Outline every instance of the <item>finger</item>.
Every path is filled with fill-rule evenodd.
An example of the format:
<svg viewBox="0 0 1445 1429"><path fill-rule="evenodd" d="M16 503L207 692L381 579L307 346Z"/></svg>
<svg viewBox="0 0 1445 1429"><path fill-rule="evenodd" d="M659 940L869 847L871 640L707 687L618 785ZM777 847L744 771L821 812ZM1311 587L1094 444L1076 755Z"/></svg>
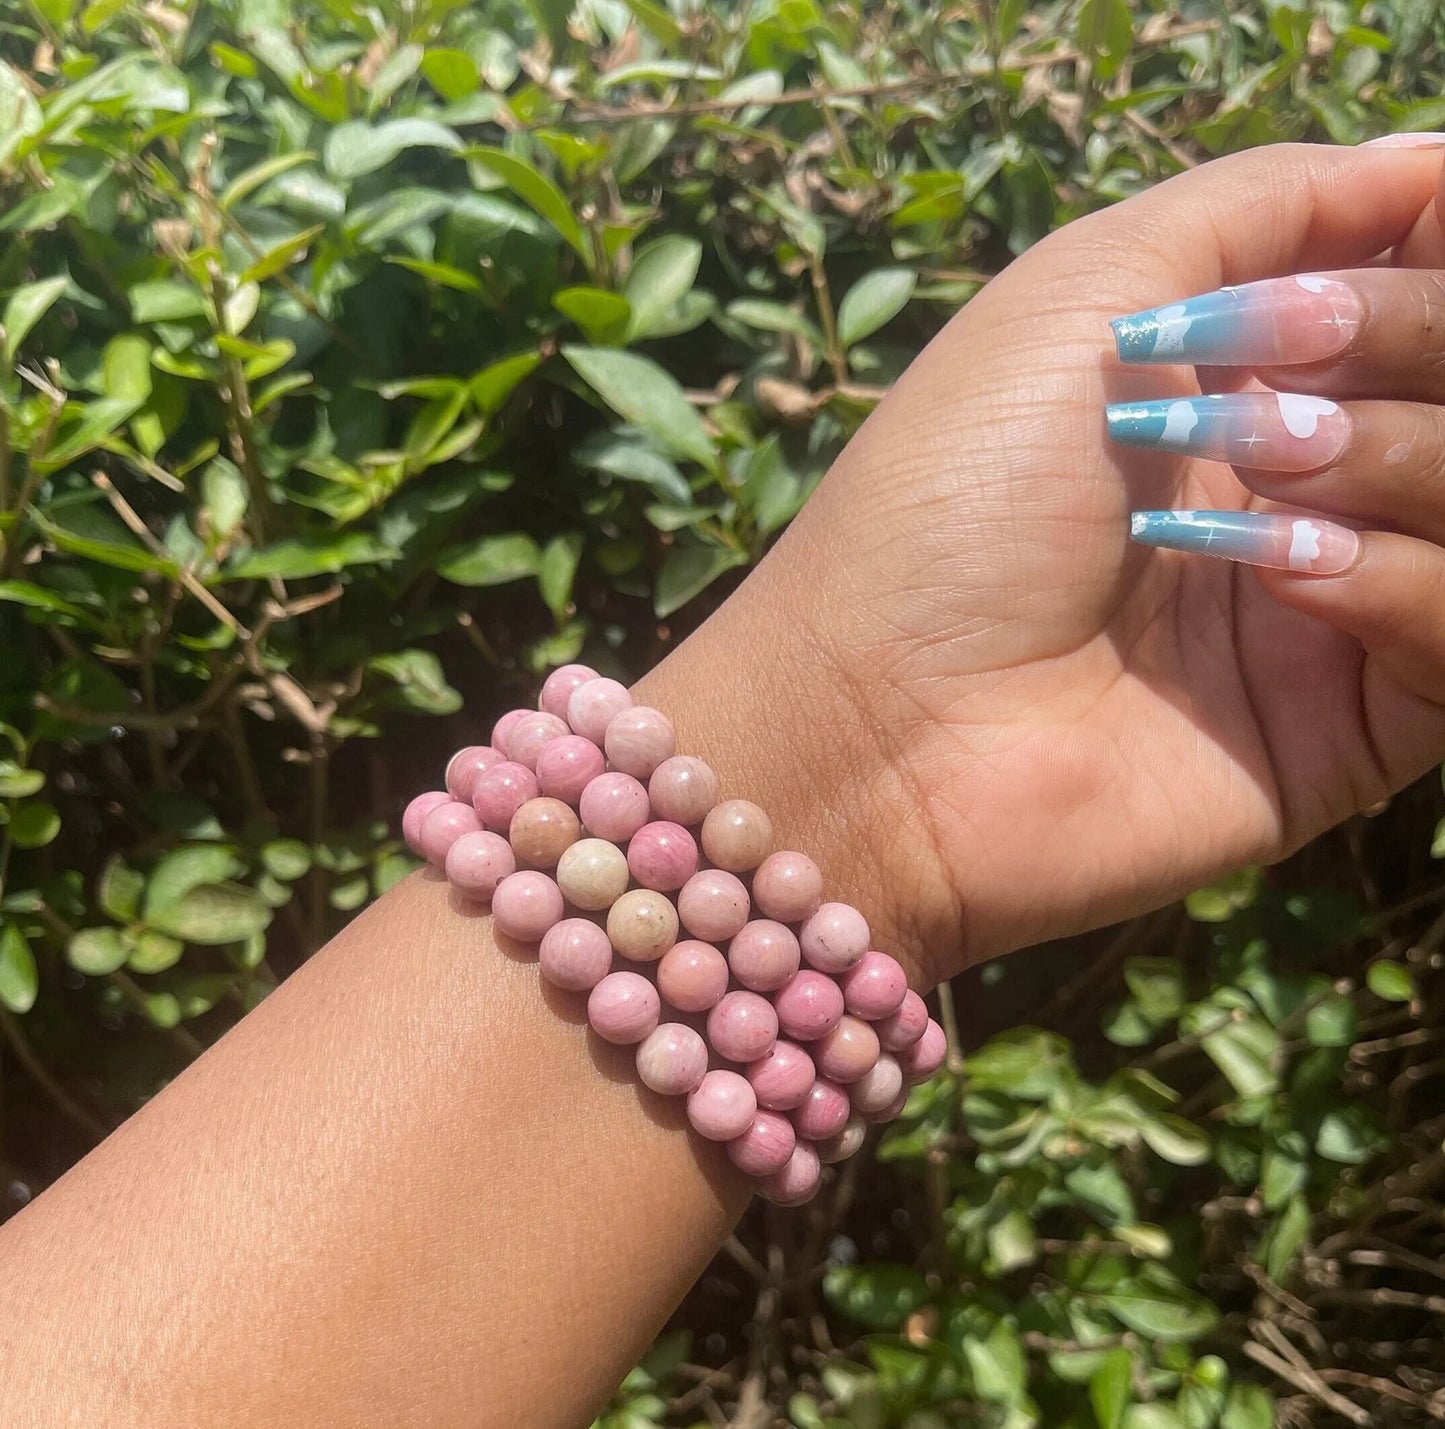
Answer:
<svg viewBox="0 0 1445 1429"><path fill-rule="evenodd" d="M1419 146L1433 149L1442 162L1435 201L1424 210L1410 234L1395 252L1394 259L1397 266L1417 268L1445 268L1445 135L1418 135Z"/></svg>

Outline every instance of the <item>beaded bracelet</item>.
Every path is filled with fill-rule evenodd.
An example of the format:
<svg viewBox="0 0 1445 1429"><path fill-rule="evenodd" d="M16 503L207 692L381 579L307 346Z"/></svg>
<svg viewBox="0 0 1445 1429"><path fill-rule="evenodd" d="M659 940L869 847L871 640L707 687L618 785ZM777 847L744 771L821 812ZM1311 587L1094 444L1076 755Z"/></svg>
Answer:
<svg viewBox="0 0 1445 1429"><path fill-rule="evenodd" d="M891 1120L902 1108L909 1084L928 1078L945 1059L945 1037L895 959L870 947L869 924L850 904L824 901L822 872L806 854L773 850L773 825L763 809L743 799L720 800L718 775L702 759L677 754L674 726L660 710L634 704L625 686L576 663L554 670L542 687L538 710L513 710L496 721L489 745L464 747L447 764L444 791L419 794L401 820L405 841L467 898L489 903L495 927L511 939L537 945L541 974L558 988L587 995L587 1019L597 1035L614 1044L635 1046L637 1075L655 1093L685 1096L689 1124L705 1139L725 1143L730 1159L779 1204L800 1204L816 1193L822 1164L843 1160L860 1149L867 1123Z"/></svg>

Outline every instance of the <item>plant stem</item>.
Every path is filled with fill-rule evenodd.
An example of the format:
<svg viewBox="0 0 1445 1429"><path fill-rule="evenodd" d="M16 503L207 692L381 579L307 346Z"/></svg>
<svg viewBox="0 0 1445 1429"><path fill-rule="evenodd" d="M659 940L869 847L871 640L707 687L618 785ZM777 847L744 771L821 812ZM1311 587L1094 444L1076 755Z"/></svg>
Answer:
<svg viewBox="0 0 1445 1429"><path fill-rule="evenodd" d="M25 1036L18 1018L7 1009L0 1007L0 1032L23 1068L35 1083L53 1102L59 1111L78 1126L97 1143L105 1138L109 1131L102 1123L64 1089L45 1066Z"/></svg>

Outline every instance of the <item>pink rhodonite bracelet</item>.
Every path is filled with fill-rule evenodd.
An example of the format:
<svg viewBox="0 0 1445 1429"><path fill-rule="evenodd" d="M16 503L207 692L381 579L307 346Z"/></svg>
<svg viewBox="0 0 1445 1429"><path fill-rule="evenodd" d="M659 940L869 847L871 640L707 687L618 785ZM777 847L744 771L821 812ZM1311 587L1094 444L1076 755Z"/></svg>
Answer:
<svg viewBox="0 0 1445 1429"><path fill-rule="evenodd" d="M625 686L575 663L555 670L544 683L537 711L515 710L497 720L489 744L459 750L445 770L446 791L419 794L404 811L403 832L410 849L441 869L462 896L490 903L495 928L512 939L537 945L541 973L558 988L587 994L588 1021L598 1035L613 1044L636 1044L637 1075L655 1093L686 1096L688 1120L698 1135L726 1144L732 1162L761 1181L761 1192L779 1204L801 1204L817 1191L821 1165L854 1155L864 1140L865 1124L896 1117L909 1084L929 1077L945 1059L945 1037L895 959L874 949L864 916L848 904L824 901L822 872L804 853L773 850L772 822L757 804L720 797L718 775L701 759L675 753L675 729L663 712L634 704Z"/></svg>

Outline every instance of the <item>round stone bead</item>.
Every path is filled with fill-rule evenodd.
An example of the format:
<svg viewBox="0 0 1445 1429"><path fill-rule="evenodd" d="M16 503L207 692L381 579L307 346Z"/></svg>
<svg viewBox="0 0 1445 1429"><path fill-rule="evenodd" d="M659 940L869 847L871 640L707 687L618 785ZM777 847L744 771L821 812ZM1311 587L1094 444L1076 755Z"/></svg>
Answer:
<svg viewBox="0 0 1445 1429"><path fill-rule="evenodd" d="M468 897L480 900L490 900L501 880L516 871L516 861L511 846L498 834L480 830L462 835L452 845L445 859L445 873L452 886Z"/></svg>
<svg viewBox="0 0 1445 1429"><path fill-rule="evenodd" d="M780 923L765 919L747 922L734 936L728 949L728 963L733 975L742 986L758 992L772 992L782 988L800 968L800 952L798 940L792 930Z"/></svg>
<svg viewBox="0 0 1445 1429"><path fill-rule="evenodd" d="M811 1141L823 1140L840 1132L847 1123L852 1110L848 1095L842 1087L820 1076L813 1082L803 1102L790 1114L799 1135Z"/></svg>
<svg viewBox="0 0 1445 1429"><path fill-rule="evenodd" d="M843 994L836 981L810 969L801 969L773 997L782 1032L795 1040L810 1042L820 1038L836 1026L843 1015Z"/></svg>
<svg viewBox="0 0 1445 1429"><path fill-rule="evenodd" d="M544 746L537 758L535 771L542 794L559 799L576 808L586 787L605 771L605 761L601 751L591 742L579 736L566 734L551 741Z"/></svg>
<svg viewBox="0 0 1445 1429"><path fill-rule="evenodd" d="M422 821L418 838L419 852L438 868L443 866L450 848L464 834L479 831L482 825L478 815L470 806L457 801L448 800L435 806L427 813Z"/></svg>
<svg viewBox="0 0 1445 1429"><path fill-rule="evenodd" d="M685 825L699 825L718 801L719 783L717 775L705 761L694 756L676 755L661 762L652 773L648 783L649 800L656 817Z"/></svg>
<svg viewBox="0 0 1445 1429"><path fill-rule="evenodd" d="M508 733L508 755L511 760L535 771L540 754L547 744L570 733L566 721L544 711L527 712Z"/></svg>
<svg viewBox="0 0 1445 1429"><path fill-rule="evenodd" d="M504 761L479 774L473 783L472 804L486 826L495 831L508 831L514 815L525 802L538 796L539 788L535 774L524 766L512 761Z"/></svg>
<svg viewBox="0 0 1445 1429"><path fill-rule="evenodd" d="M564 852L580 838L580 821L571 807L557 799L538 797L525 802L512 817L508 836L518 862L521 866L545 869L555 868Z"/></svg>
<svg viewBox="0 0 1445 1429"><path fill-rule="evenodd" d="M522 942L538 942L550 928L562 919L565 910L562 895L554 880L543 873L531 870L522 870L502 879L494 891L492 899L492 915L495 926L503 934Z"/></svg>
<svg viewBox="0 0 1445 1429"><path fill-rule="evenodd" d="M878 1060L880 1049L878 1036L871 1024L850 1015L844 1015L836 1026L818 1041L812 1053L823 1076L841 1083L855 1082L871 1069Z"/></svg>
<svg viewBox="0 0 1445 1429"><path fill-rule="evenodd" d="M579 809L584 826L593 834L620 844L626 844L649 820L650 810L645 787L636 779L620 772L608 772L600 775L589 783L581 795Z"/></svg>
<svg viewBox="0 0 1445 1429"><path fill-rule="evenodd" d="M778 1030L777 1016L772 1004L758 994L745 991L728 992L709 1013L706 1023L708 1039L714 1051L725 1060L738 1063L750 1063L763 1056L774 1045Z"/></svg>
<svg viewBox="0 0 1445 1429"><path fill-rule="evenodd" d="M897 1011L879 1021L876 1028L882 1049L898 1054L911 1046L921 1037L929 1022L928 1010L921 997L915 992L908 989Z"/></svg>
<svg viewBox="0 0 1445 1429"><path fill-rule="evenodd" d="M687 1110L689 1122L698 1134L711 1141L729 1141L747 1131L757 1112L756 1098L748 1082L738 1073L723 1068L707 1072L698 1086L688 1097Z"/></svg>
<svg viewBox="0 0 1445 1429"><path fill-rule="evenodd" d="M604 739L606 758L612 767L640 779L648 778L659 765L674 754L676 746L675 731L671 721L660 711L648 706L634 706L616 715L607 727Z"/></svg>
<svg viewBox="0 0 1445 1429"><path fill-rule="evenodd" d="M752 1086L760 1106L773 1111L790 1110L800 1105L806 1098L815 1080L816 1072L814 1061L801 1047L785 1040L778 1040L767 1053L747 1066L744 1073Z"/></svg>
<svg viewBox="0 0 1445 1429"><path fill-rule="evenodd" d="M719 1002L728 988L728 964L722 953L711 945L695 940L684 940L669 948L658 963L656 974L658 988L666 1002L681 1012L696 1013L708 1011Z"/></svg>
<svg viewBox="0 0 1445 1429"><path fill-rule="evenodd" d="M898 1062L891 1054L882 1053L871 1068L851 1085L850 1094L853 1105L860 1114L867 1116L883 1112L897 1099L903 1089L904 1082L902 1070Z"/></svg>
<svg viewBox="0 0 1445 1429"><path fill-rule="evenodd" d="M448 763L445 774L445 781L448 792L458 801L470 803L475 780L482 772L502 762L505 756L498 750L487 745L465 747L454 754Z"/></svg>
<svg viewBox="0 0 1445 1429"><path fill-rule="evenodd" d="M551 927L542 938L539 949L539 964L542 975L555 986L568 991L590 991L610 972L613 950L604 930L588 919L565 918Z"/></svg>
<svg viewBox="0 0 1445 1429"><path fill-rule="evenodd" d="M632 705L632 699L625 686L613 679L598 677L577 686L569 696L566 717L573 732L591 740L600 747L603 746L606 730L613 718Z"/></svg>
<svg viewBox="0 0 1445 1429"><path fill-rule="evenodd" d="M868 1114L862 1119L872 1124L886 1124L896 1119L904 1109L908 1098L908 1092L906 1088L885 1108L879 1112Z"/></svg>
<svg viewBox="0 0 1445 1429"><path fill-rule="evenodd" d="M757 868L772 850L773 828L770 818L762 808L746 800L730 799L717 804L705 815L701 833L702 846L709 861L716 866L735 873L749 872Z"/></svg>
<svg viewBox="0 0 1445 1429"><path fill-rule="evenodd" d="M420 843L421 829L426 817L433 809L451 801L449 795L442 791L430 791L415 796L407 805L402 817L402 831L405 842L414 854L424 857Z"/></svg>
<svg viewBox="0 0 1445 1429"><path fill-rule="evenodd" d="M598 911L609 908L626 892L629 880L627 860L622 850L612 843L599 838L583 838L567 847L558 860L556 878L567 901L578 908L590 911Z"/></svg>
<svg viewBox="0 0 1445 1429"><path fill-rule="evenodd" d="M814 1147L801 1139L796 1145L789 1160L781 1169L761 1181L759 1189L765 1198L780 1206L794 1206L809 1201L817 1191L821 1175L820 1161Z"/></svg>
<svg viewBox="0 0 1445 1429"><path fill-rule="evenodd" d="M671 892L682 888L696 872L698 859L697 845L690 832L678 823L660 820L645 824L628 840L627 859L632 875L643 887L662 892Z"/></svg>
<svg viewBox="0 0 1445 1429"><path fill-rule="evenodd" d="M754 901L765 916L783 923L801 923L821 906L823 881L821 872L816 864L804 854L794 851L781 851L769 855L759 866L754 875L752 885Z"/></svg>
<svg viewBox="0 0 1445 1429"><path fill-rule="evenodd" d="M661 958L676 942L678 930L677 914L672 901L662 894L648 889L637 889L625 893L612 904L607 915L607 933L612 945L620 955L633 961L652 962Z"/></svg>
<svg viewBox="0 0 1445 1429"><path fill-rule="evenodd" d="M908 989L906 975L900 964L888 954L877 951L869 951L841 977L846 1010L855 1015L874 1022L899 1010Z"/></svg>
<svg viewBox="0 0 1445 1429"><path fill-rule="evenodd" d="M707 1072L708 1060L707 1046L699 1033L682 1023L662 1023L639 1044L636 1059L636 1068L643 1083L655 1092L665 1095L684 1095L696 1089Z"/></svg>
<svg viewBox="0 0 1445 1429"><path fill-rule="evenodd" d="M605 1040L614 1044L627 1045L641 1042L657 1027L660 1013L660 1000L655 988L649 980L637 973L621 971L607 974L592 988L588 1001L588 1020L594 1031Z"/></svg>
<svg viewBox="0 0 1445 1429"><path fill-rule="evenodd" d="M679 917L684 927L696 937L715 943L727 942L740 932L748 920L749 900L747 889L736 875L720 869L710 869L696 873L687 880L678 895L677 902Z"/></svg>
<svg viewBox="0 0 1445 1429"><path fill-rule="evenodd" d="M803 959L821 972L840 975L855 965L869 948L871 934L864 916L850 905L839 902L829 902L821 905L803 924L799 936Z"/></svg>
<svg viewBox="0 0 1445 1429"><path fill-rule="evenodd" d="M747 1174L758 1177L770 1175L786 1165L793 1152L796 1142L796 1133L788 1118L768 1110L759 1110L746 1130L727 1144L727 1154L734 1164Z"/></svg>
<svg viewBox="0 0 1445 1429"><path fill-rule="evenodd" d="M502 715L495 723L492 731L490 743L507 758L511 758L508 743L510 732L517 722L532 712L525 709L514 709Z"/></svg>
<svg viewBox="0 0 1445 1429"><path fill-rule="evenodd" d="M905 1082L910 1084L924 1080L933 1075L944 1062L947 1051L946 1037L939 1023L929 1018L924 1032L916 1042L897 1055Z"/></svg>
<svg viewBox="0 0 1445 1429"><path fill-rule="evenodd" d="M838 1134L816 1144L816 1151L822 1164L833 1164L847 1159L854 1155L862 1146L867 1134L866 1123L856 1119L851 1121Z"/></svg>
<svg viewBox="0 0 1445 1429"><path fill-rule="evenodd" d="M597 672L586 665L578 664L566 664L552 671L542 685L538 703L540 709L563 719L567 717L567 709L571 694L582 684L598 678Z"/></svg>

